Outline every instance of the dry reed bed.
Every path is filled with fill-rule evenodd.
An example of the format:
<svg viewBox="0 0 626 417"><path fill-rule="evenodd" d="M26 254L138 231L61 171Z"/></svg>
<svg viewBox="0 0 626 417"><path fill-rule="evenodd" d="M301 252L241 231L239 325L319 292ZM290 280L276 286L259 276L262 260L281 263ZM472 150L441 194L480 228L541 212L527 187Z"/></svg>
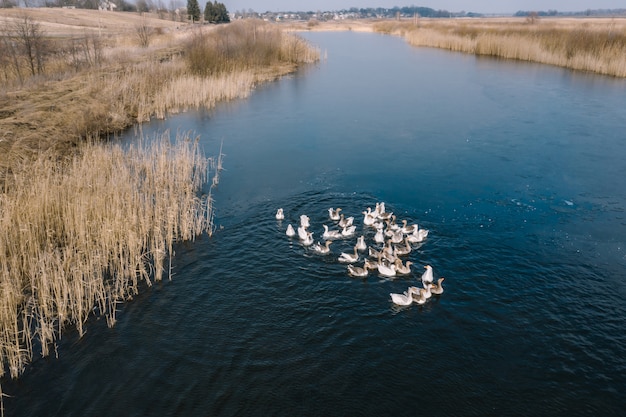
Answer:
<svg viewBox="0 0 626 417"><path fill-rule="evenodd" d="M542 63L619 77L626 77L626 19L560 19L540 20L534 23L519 19L500 20L494 19L482 19L480 20L420 20L416 23L412 22L387 22L374 24L376 31L403 36L411 45L436 47L455 51Z"/></svg>
<svg viewBox="0 0 626 417"><path fill-rule="evenodd" d="M8 367L11 377L17 377L32 358L35 345L45 357L67 325L73 325L81 336L84 332L84 324L93 311L106 316L109 325L115 323L115 305L137 294L140 282L150 285L153 279L159 281L168 270L168 258L174 254L174 242L193 239L202 233L212 233L212 217L210 196L199 197L199 192L210 176L217 174L217 161L203 157L196 140L181 136L171 143L168 133L159 138L141 143L126 150L117 145L87 144L67 164L62 165L45 155L28 165L28 170L15 175L13 187L0 196L0 289L0 377Z"/></svg>
<svg viewBox="0 0 626 417"><path fill-rule="evenodd" d="M172 144L166 137L129 150L97 142L95 138L121 130L133 124L192 107L210 107L220 100L246 96L257 83L275 78L294 69L298 64L319 59L319 52L298 37L282 33L276 26L255 22L234 23L218 30L203 28L179 34L162 48L150 49L137 56L133 47L124 46L113 51L103 51L104 63L72 75L58 74L48 79L23 85L1 97L0 179L4 192L0 194L0 376L18 377L37 351L46 356L69 324L82 336L87 319L94 314L104 315L111 326L115 321L115 305L137 293L141 281L148 285L166 272L175 242L193 239L201 233L212 231L211 196L200 198L198 192L213 169L212 186L217 184L222 155L216 160L203 158L195 141L185 137ZM216 61L209 72L205 66L195 68L191 56L203 62Z"/></svg>

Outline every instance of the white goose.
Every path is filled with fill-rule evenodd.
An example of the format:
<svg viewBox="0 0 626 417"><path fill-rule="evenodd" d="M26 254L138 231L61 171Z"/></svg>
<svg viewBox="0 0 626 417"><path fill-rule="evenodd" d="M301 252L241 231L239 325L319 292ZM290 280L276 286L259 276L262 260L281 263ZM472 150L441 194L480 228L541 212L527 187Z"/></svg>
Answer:
<svg viewBox="0 0 626 417"><path fill-rule="evenodd" d="M425 284L424 286L424 290L425 290L423 295L425 299L427 299L431 298L432 294L431 288L433 284Z"/></svg>
<svg viewBox="0 0 626 417"><path fill-rule="evenodd" d="M425 229L417 229L411 234L407 235L407 239L412 243L420 243L424 241L428 235L429 230Z"/></svg>
<svg viewBox="0 0 626 417"><path fill-rule="evenodd" d="M381 262L379 262L377 266L377 267L379 274L385 277L395 277L396 275L396 269L394 264L388 264Z"/></svg>
<svg viewBox="0 0 626 417"><path fill-rule="evenodd" d="M346 263L355 263L358 261L359 257L357 247L356 249L356 245L354 248L354 252L352 253L346 253L342 252L338 258L339 262Z"/></svg>
<svg viewBox="0 0 626 417"><path fill-rule="evenodd" d="M364 266L365 267L360 267L349 264L347 267L349 275L355 277L364 277L368 276L368 269Z"/></svg>
<svg viewBox="0 0 626 417"><path fill-rule="evenodd" d="M343 237L340 231L334 230L329 230L328 226L323 224L324 232L322 236L323 238L328 240L331 239L340 239Z"/></svg>
<svg viewBox="0 0 626 417"><path fill-rule="evenodd" d="M301 243L305 246L309 246L313 244L314 243L313 236L312 238L313 234L312 232L307 232L307 236L306 238L301 240Z"/></svg>
<svg viewBox="0 0 626 417"><path fill-rule="evenodd" d="M311 249L315 252L319 254L326 254L330 253L330 245L333 241L327 240L324 245L320 244L319 242L313 245L312 245Z"/></svg>
<svg viewBox="0 0 626 417"><path fill-rule="evenodd" d="M352 225L351 226L345 227L344 226L341 232L342 237L349 237L354 235L356 230L356 226Z"/></svg>
<svg viewBox="0 0 626 417"><path fill-rule="evenodd" d="M383 229L381 226L380 228L378 228L376 233L374 237L374 241L377 243L381 244L385 242L385 238L384 234Z"/></svg>
<svg viewBox="0 0 626 417"><path fill-rule="evenodd" d="M390 293L391 299L394 304L403 306L407 306L413 303L414 300L413 295L419 292L419 289L416 287L410 287L402 294Z"/></svg>
<svg viewBox="0 0 626 417"><path fill-rule="evenodd" d="M281 220L285 218L284 213L282 208L279 208L276 213L275 217L277 220Z"/></svg>
<svg viewBox="0 0 626 417"><path fill-rule="evenodd" d="M357 240L356 246L359 251L363 251L367 250L367 245L365 241L365 238L362 234Z"/></svg>
<svg viewBox="0 0 626 417"><path fill-rule="evenodd" d="M363 211L364 217L363 223L367 226L371 226L375 223L377 218L375 213L372 212L370 207L369 206L367 211Z"/></svg>
<svg viewBox="0 0 626 417"><path fill-rule="evenodd" d="M300 226L300 227L297 228L297 233L300 240L306 240L308 237L308 232L305 227Z"/></svg>
<svg viewBox="0 0 626 417"><path fill-rule="evenodd" d="M289 237L292 237L296 235L296 233L292 225L290 224L289 224L286 231L286 235Z"/></svg>
<svg viewBox="0 0 626 417"><path fill-rule="evenodd" d="M433 282L433 271L431 266L427 265L423 267L427 270L421 275L421 280L424 286L425 287Z"/></svg>
<svg viewBox="0 0 626 417"><path fill-rule="evenodd" d="M339 212L343 209L340 208L337 208L335 211L333 208L329 208L328 211L330 220L336 221L340 220L340 216Z"/></svg>
<svg viewBox="0 0 626 417"><path fill-rule="evenodd" d="M310 218L306 215L301 215L300 218L300 223L301 227L305 228L305 229L309 227L310 225Z"/></svg>

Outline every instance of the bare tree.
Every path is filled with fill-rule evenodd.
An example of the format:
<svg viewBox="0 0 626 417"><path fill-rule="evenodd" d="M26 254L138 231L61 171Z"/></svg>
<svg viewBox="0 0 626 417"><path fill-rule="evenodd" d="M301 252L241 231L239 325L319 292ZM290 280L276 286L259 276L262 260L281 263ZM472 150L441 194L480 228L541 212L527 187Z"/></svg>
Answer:
<svg viewBox="0 0 626 417"><path fill-rule="evenodd" d="M537 23L539 19L539 15L538 12L534 11L530 11L532 12L529 12L527 18L526 17L526 22L529 24L533 24Z"/></svg>
<svg viewBox="0 0 626 417"><path fill-rule="evenodd" d="M46 40L44 31L41 28L40 24L34 21L31 17L24 13L21 17L10 25L11 36L19 48L18 52L23 56L32 75L42 74L44 69L45 60L49 52L49 42Z"/></svg>

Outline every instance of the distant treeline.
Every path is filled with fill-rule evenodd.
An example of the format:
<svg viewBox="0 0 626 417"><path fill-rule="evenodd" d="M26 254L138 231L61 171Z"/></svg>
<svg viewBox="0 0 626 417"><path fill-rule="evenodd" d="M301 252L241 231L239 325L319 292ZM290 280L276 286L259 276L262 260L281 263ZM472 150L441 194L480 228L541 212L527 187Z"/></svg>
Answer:
<svg viewBox="0 0 626 417"><path fill-rule="evenodd" d="M566 12L558 12L557 10L537 11L518 11L513 15L517 17L538 16L542 17L563 16L626 16L626 9L620 8L622 9L588 9L584 11Z"/></svg>

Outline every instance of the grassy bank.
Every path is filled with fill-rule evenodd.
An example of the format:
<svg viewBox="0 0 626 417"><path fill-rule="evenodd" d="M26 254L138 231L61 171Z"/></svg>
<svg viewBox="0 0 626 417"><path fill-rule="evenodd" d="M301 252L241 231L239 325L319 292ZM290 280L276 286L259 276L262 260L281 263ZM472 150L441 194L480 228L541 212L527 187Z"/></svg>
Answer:
<svg viewBox="0 0 626 417"><path fill-rule="evenodd" d="M379 32L402 36L412 45L434 47L469 53L536 62L619 77L626 77L626 19L546 19L530 20L529 19L434 19L430 20L422 19L408 22L388 21L374 24L374 29Z"/></svg>
<svg viewBox="0 0 626 417"><path fill-rule="evenodd" d="M277 27L254 20L221 26L181 25L177 29L155 30L147 46L127 36L137 28L120 31L118 26L108 32L82 29L81 34L56 33L47 39L64 48L53 48L41 70L25 77L17 64L5 64L0 92L0 336L0 376L18 377L37 352L46 357L67 326L74 326L82 336L87 319L94 314L105 316L111 326L115 321L115 306L137 293L142 282L149 285L168 273L174 242L192 239L213 229L210 196L199 197L199 190L207 180L216 186L221 159L204 158L194 138L182 137L172 142L165 136L128 152L101 139L135 124L193 107L213 107L217 101L246 96L258 84L294 70L299 63L316 61L320 54L298 37L282 33ZM63 13L60 8L49 13Z"/></svg>

